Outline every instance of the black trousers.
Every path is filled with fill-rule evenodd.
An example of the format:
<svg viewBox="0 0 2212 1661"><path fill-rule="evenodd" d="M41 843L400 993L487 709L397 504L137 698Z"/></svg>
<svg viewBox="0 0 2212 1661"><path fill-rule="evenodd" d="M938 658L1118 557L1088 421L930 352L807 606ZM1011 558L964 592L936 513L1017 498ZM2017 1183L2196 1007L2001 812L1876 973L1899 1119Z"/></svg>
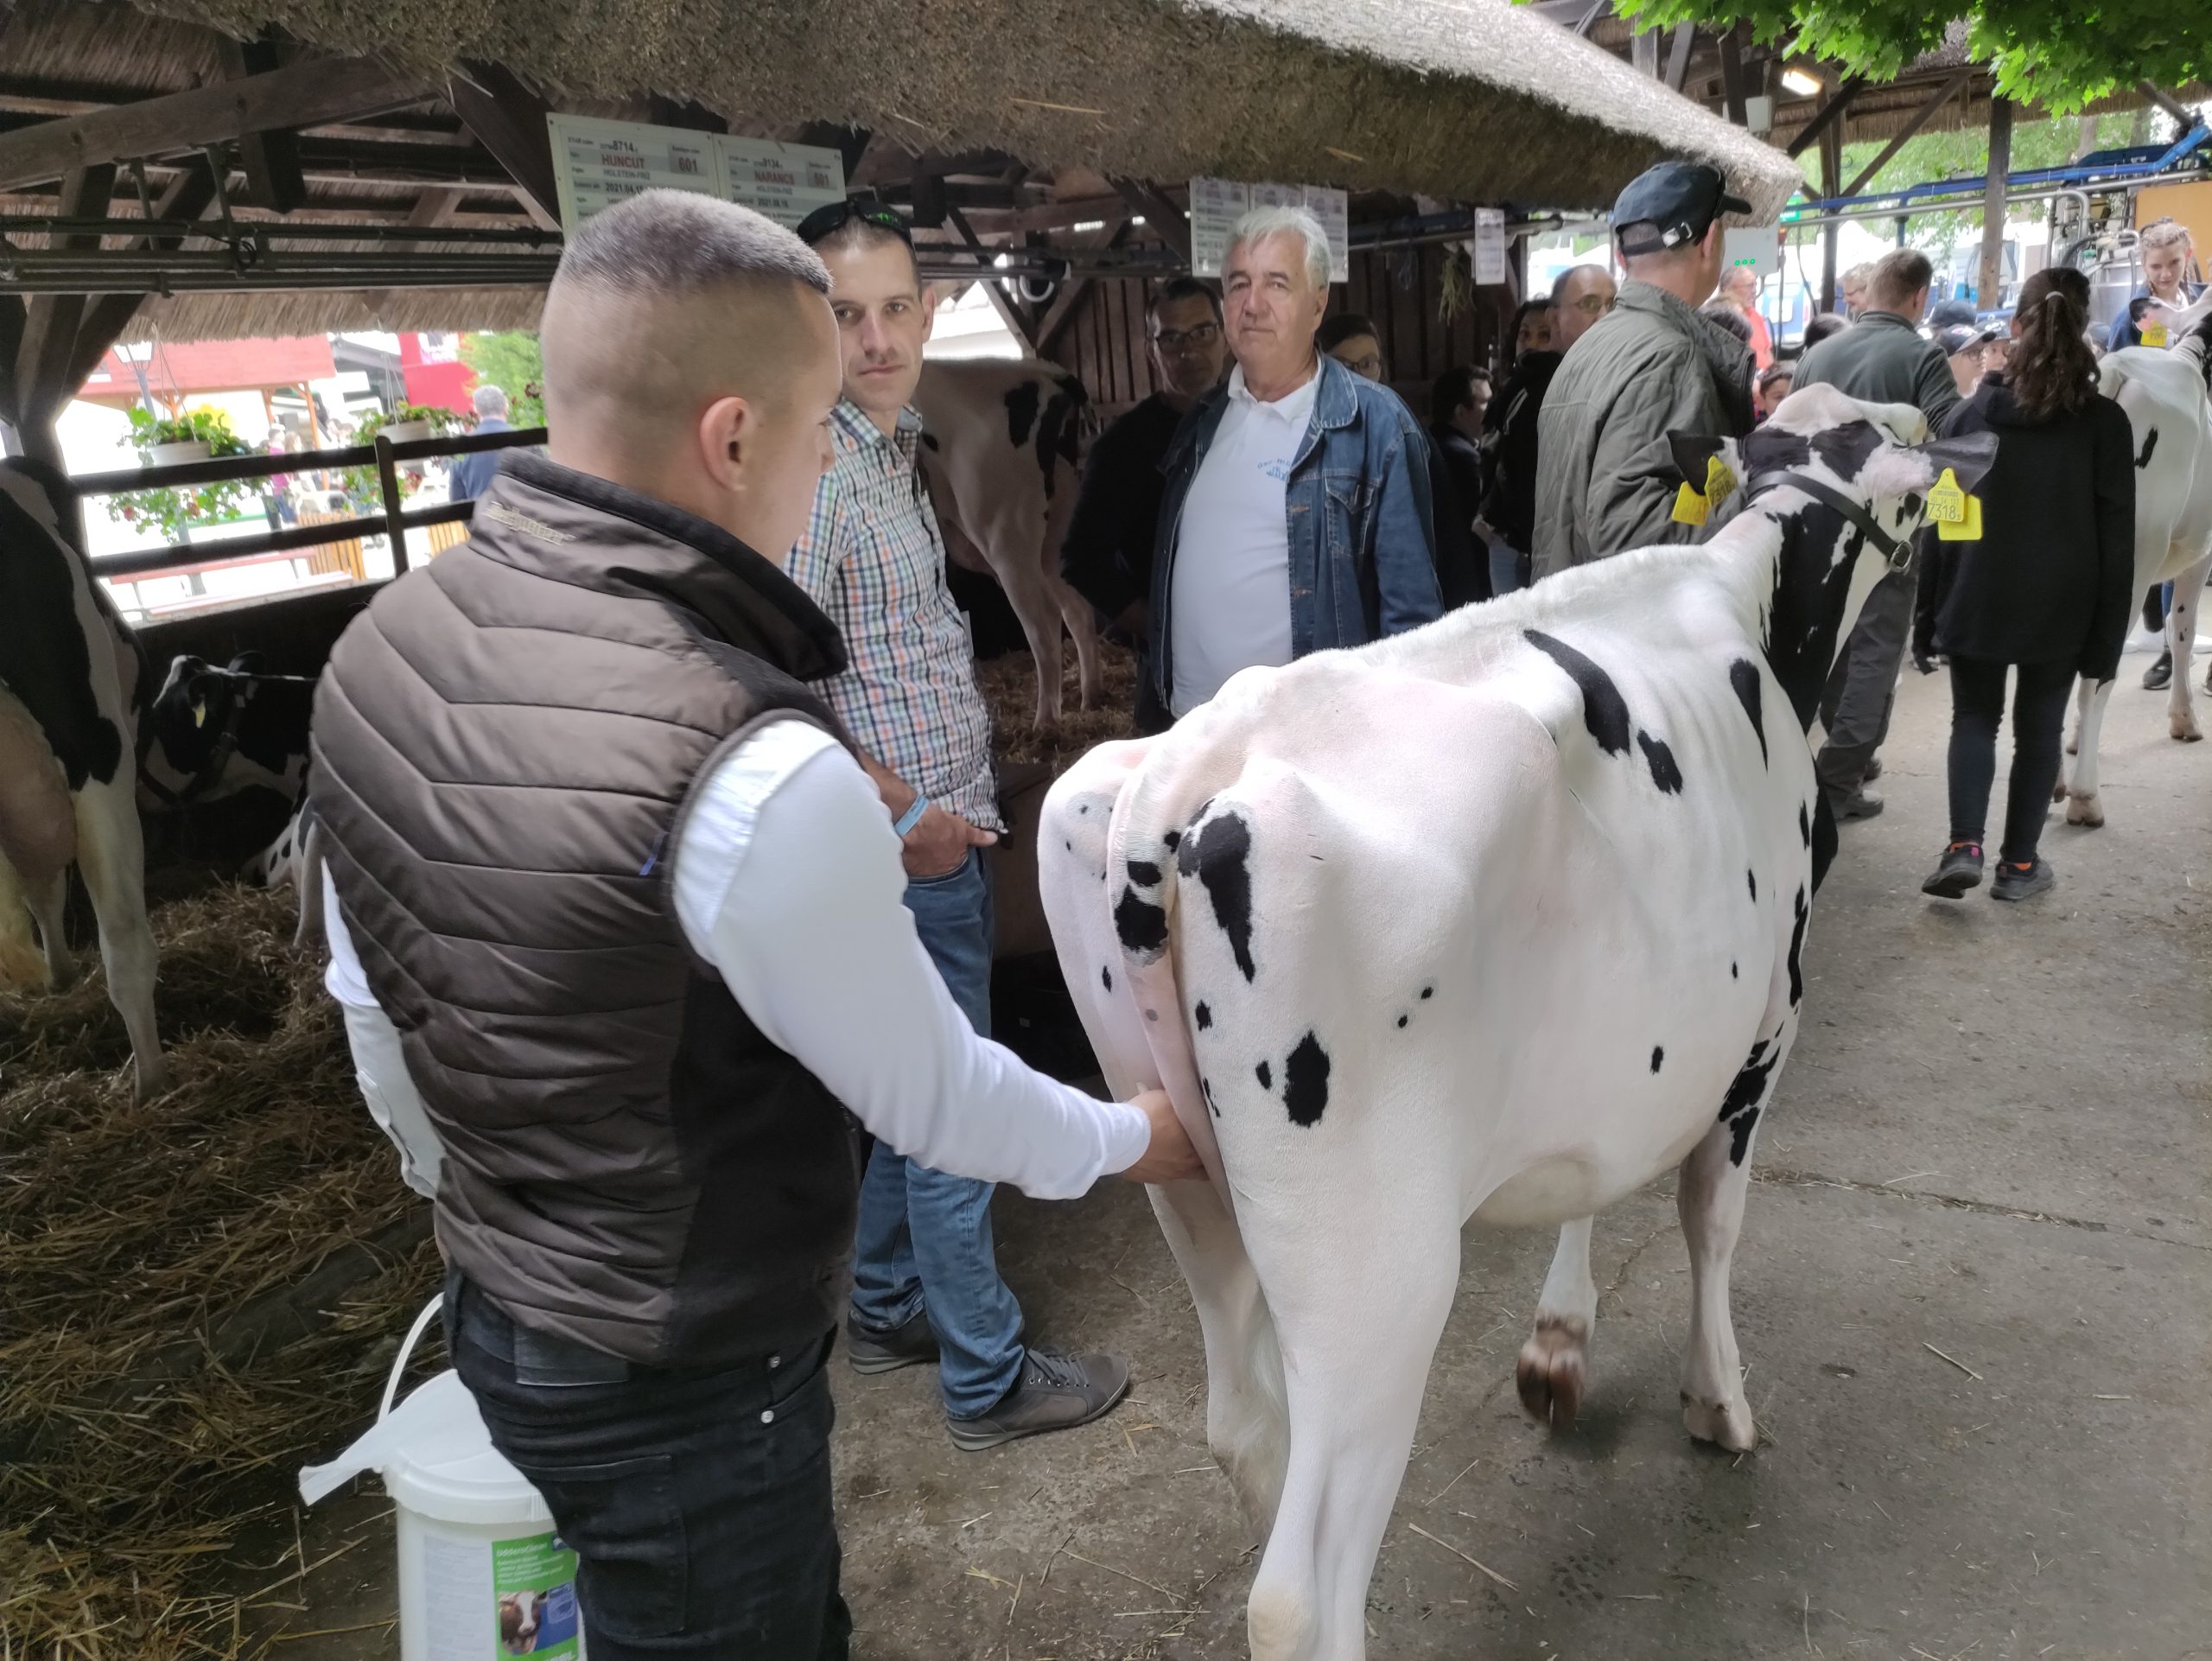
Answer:
<svg viewBox="0 0 2212 1661"><path fill-rule="evenodd" d="M449 1351L499 1451L535 1486L551 1511L563 1541L580 1556L576 1593L592 1660L846 1661L852 1624L838 1588L840 1556L831 1511L829 1439L833 1414L825 1371L832 1333L798 1353L773 1355L712 1371L650 1368L520 1327L466 1277L449 1273L444 1312Z"/></svg>
<svg viewBox="0 0 2212 1661"><path fill-rule="evenodd" d="M2008 787L2004 838L1999 858L2023 863L2033 859L2060 771L2063 715L2075 678L2073 664L2018 665L2012 705L2014 754ZM1948 755L1951 841L1982 843L1994 774L1996 739L2004 708L2007 664L1952 656L1949 665L1955 713Z"/></svg>

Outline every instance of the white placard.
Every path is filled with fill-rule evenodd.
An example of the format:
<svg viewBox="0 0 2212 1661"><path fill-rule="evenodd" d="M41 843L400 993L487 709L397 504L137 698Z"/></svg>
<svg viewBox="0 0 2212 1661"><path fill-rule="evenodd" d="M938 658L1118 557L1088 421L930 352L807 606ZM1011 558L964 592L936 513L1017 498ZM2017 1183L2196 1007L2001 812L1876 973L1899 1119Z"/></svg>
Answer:
<svg viewBox="0 0 2212 1661"><path fill-rule="evenodd" d="M1196 176L1190 181L1190 209L1193 269L1197 276L1220 277L1230 236L1236 220L1249 208L1281 206L1306 207L1320 220L1330 243L1332 282L1344 282L1349 277L1348 193L1324 187L1245 182Z"/></svg>
<svg viewBox="0 0 2212 1661"><path fill-rule="evenodd" d="M1504 283L1507 280L1508 264L1504 210L1497 208L1477 207L1473 211L1475 234L1471 243L1473 281L1479 285Z"/></svg>
<svg viewBox="0 0 2212 1661"><path fill-rule="evenodd" d="M753 208L792 229L817 207L843 200L845 190L842 158L837 150L732 137L720 140L729 200Z"/></svg>
<svg viewBox="0 0 2212 1661"><path fill-rule="evenodd" d="M813 209L844 197L843 159L836 150L624 122L550 113L548 118L558 185L563 227L572 232L600 211L653 187L677 188L715 195L753 208L788 226L795 226Z"/></svg>
<svg viewBox="0 0 2212 1661"><path fill-rule="evenodd" d="M719 135L554 113L547 117L558 185L560 217L563 228L572 232L598 213L651 188L660 187L721 195L726 190Z"/></svg>

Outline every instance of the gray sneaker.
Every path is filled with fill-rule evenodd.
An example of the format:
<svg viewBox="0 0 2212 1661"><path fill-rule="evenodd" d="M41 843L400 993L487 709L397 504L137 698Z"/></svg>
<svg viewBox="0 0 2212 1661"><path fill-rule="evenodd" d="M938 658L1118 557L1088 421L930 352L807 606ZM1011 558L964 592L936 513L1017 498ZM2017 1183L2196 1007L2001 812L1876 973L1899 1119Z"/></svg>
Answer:
<svg viewBox="0 0 2212 1661"><path fill-rule="evenodd" d="M1884 810L1885 804L1882 797L1861 788L1834 808L1834 817L1840 822L1868 819L1879 815Z"/></svg>
<svg viewBox="0 0 2212 1661"><path fill-rule="evenodd" d="M1992 899L2003 901L2018 901L2045 893L2055 886L2055 872L2048 862L2039 856L2033 859L2025 869L2012 862L1999 862L1992 887Z"/></svg>
<svg viewBox="0 0 2212 1661"><path fill-rule="evenodd" d="M936 1363L939 1353L938 1342L924 1310L918 1310L902 1325L886 1333L862 1326L849 1314L846 1327L848 1359L855 1371L867 1375L883 1373L913 1365Z"/></svg>
<svg viewBox="0 0 2212 1661"><path fill-rule="evenodd" d="M975 1419L948 1419L948 1426L954 1445L963 1451L978 1451L1029 1435L1084 1425L1100 1418L1118 1403L1128 1389L1129 1371L1126 1359L1110 1354L1070 1355L1031 1346L1015 1384L992 1410Z"/></svg>

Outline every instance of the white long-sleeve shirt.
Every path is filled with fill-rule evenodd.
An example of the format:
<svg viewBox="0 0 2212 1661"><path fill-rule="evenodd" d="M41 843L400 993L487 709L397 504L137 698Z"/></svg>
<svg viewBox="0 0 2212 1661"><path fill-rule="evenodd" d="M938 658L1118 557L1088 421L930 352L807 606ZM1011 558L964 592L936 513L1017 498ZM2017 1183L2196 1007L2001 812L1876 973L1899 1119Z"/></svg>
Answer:
<svg viewBox="0 0 2212 1661"><path fill-rule="evenodd" d="M676 914L692 950L718 970L735 1000L766 1037L809 1069L882 1142L930 1168L1014 1185L1039 1199L1069 1199L1136 1161L1149 1143L1148 1121L1131 1104L1101 1101L1033 1072L1001 1046L979 1036L953 1002L904 907L899 846L875 787L849 753L818 726L792 719L768 724L714 767L671 853ZM400 1055L397 1033L368 989L326 868L325 913L331 958L325 985L343 1006L365 1100L401 1149L404 1175L419 1192L435 1193L439 1146Z"/></svg>

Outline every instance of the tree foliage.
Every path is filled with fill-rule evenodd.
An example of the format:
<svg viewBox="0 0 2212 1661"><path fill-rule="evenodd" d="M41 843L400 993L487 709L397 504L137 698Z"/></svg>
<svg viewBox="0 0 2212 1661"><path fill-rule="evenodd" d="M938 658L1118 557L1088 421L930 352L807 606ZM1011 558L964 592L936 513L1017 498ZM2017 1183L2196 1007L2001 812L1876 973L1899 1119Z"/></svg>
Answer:
<svg viewBox="0 0 2212 1661"><path fill-rule="evenodd" d="M463 337L460 349L461 359L474 371L478 383L499 385L510 398L510 422L518 428L531 428L543 424L543 360L537 335L526 331L474 333Z"/></svg>
<svg viewBox="0 0 2212 1661"><path fill-rule="evenodd" d="M1649 26L1693 21L1716 27L1747 22L1758 41L1786 42L1790 49L1838 61L1874 79L1891 79L1911 60L1942 46L1952 19L1964 16L1973 60L1993 65L1999 93L2058 114L2075 113L2087 103L2145 79L2168 87L2212 79L2212 6L2204 0L1962 0L1957 7L1925 5L1922 0L1620 0L1619 10Z"/></svg>

